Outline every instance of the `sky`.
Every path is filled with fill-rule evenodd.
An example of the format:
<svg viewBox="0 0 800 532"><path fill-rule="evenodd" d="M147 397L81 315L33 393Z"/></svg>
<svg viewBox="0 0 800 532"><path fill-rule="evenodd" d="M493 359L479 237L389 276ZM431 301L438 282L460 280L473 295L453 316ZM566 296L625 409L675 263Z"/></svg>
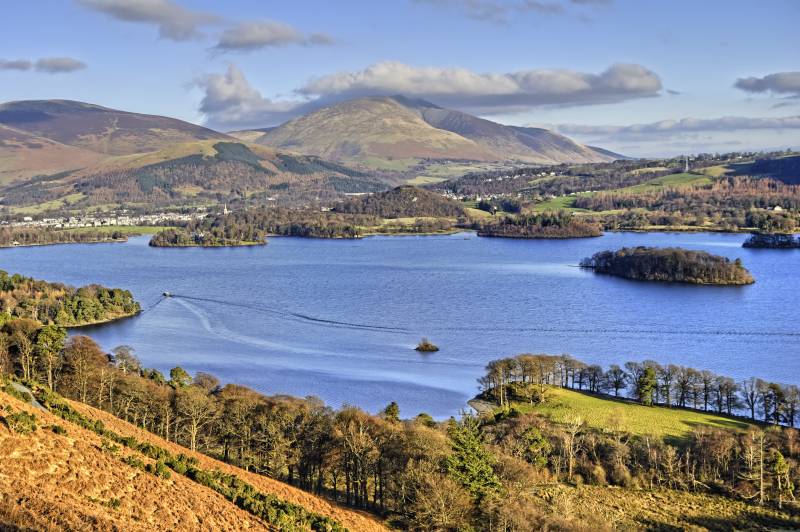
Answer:
<svg viewBox="0 0 800 532"><path fill-rule="evenodd" d="M73 99L129 111L170 116L225 131L275 125L318 107L354 97L398 94L423 99L508 124L548 127L583 142L634 156L660 156L687 153L800 148L800 0L340 0L335 2L310 0L2 0L0 23L0 102L35 99Z"/></svg>

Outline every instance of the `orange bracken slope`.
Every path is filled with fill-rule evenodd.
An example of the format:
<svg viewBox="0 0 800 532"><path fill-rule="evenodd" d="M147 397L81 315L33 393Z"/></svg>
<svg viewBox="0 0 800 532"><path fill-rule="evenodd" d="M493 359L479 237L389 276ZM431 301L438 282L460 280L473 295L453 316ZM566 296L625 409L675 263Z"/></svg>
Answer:
<svg viewBox="0 0 800 532"><path fill-rule="evenodd" d="M214 491L174 472L169 479L160 478L122 462L121 457L135 453L123 448L115 454L103 449L101 438L96 434L0 392L0 409L17 412L22 410L35 414L38 430L28 435L17 434L0 422L0 530L171 530L270 530L274 528L236 506ZM196 457L202 469L217 469L237 476L261 491L302 506L309 511L333 518L352 531L381 531L387 529L371 516L340 507L320 498L272 479L236 468L164 440L104 412L72 401L72 406L86 417L102 420L106 427L123 436L131 436L164 448L173 453ZM60 436L48 428L54 424L66 428L66 434Z"/></svg>

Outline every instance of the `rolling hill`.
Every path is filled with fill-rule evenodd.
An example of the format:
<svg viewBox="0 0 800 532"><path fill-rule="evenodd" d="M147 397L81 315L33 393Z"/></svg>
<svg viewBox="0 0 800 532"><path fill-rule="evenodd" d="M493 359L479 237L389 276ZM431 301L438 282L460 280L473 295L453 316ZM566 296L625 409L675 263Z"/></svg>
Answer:
<svg viewBox="0 0 800 532"><path fill-rule="evenodd" d="M464 160L490 162L521 162L543 164L567 162L600 162L613 160L613 154L581 145L567 138L544 129L508 126L473 116L459 111L444 109L426 101L397 96L393 97L370 97L351 100L325 107L290 121L276 128L235 132L230 135L264 145L371 167L385 167L387 161L432 159L443 160Z"/></svg>
<svg viewBox="0 0 800 532"><path fill-rule="evenodd" d="M351 530L386 530L378 521L363 514L337 506L325 500L275 480L231 466L162 439L108 414L79 403L69 402L72 414L63 419L44 409L0 392L0 514L0 530L277 530L285 528L276 513L273 521L251 512L219 491L205 485L196 477L156 467L156 461L146 455L148 451L158 448L175 455L182 455L200 470L222 472L250 485L277 509L290 512L292 517L304 512L307 518L322 518ZM116 444L100 433L124 438L125 445ZM33 415L34 431L24 420ZM298 529L308 529L298 521Z"/></svg>

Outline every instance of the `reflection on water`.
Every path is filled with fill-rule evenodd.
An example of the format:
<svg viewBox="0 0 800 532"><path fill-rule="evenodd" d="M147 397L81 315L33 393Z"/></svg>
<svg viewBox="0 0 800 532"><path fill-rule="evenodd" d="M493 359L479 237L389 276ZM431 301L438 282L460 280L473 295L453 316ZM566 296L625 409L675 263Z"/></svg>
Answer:
<svg viewBox="0 0 800 532"><path fill-rule="evenodd" d="M742 235L613 233L597 239L542 241L491 239L460 235L428 237L375 237L357 241L340 241L273 238L266 247L219 249L159 249L146 247L146 236L123 244L57 246L0 250L0 268L77 285L94 282L131 289L146 310L137 318L83 330L109 349L123 343L133 345L144 364L166 371L176 365L215 373L225 381L241 383L269 393L319 396L333 405L356 404L374 411L396 399L407 416L424 410L438 417L456 414L476 391L476 380L489 360L522 352L570 353L589 362L605 364L648 358L706 368L739 378L751 375L782 381L800 381L800 338L794 314L800 303L796 281L800 252L741 249ZM581 259L601 250L636 245L679 246L742 258L758 282L748 287L704 287L643 283L597 275L575 267ZM440 346L440 352L423 356L412 349L423 335ZM179 296L164 300L164 290Z"/></svg>

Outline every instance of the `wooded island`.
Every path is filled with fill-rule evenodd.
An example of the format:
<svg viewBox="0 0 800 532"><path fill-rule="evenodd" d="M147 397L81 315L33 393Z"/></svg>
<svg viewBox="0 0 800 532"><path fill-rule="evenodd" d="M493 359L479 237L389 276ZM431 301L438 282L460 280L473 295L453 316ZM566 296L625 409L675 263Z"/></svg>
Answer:
<svg viewBox="0 0 800 532"><path fill-rule="evenodd" d="M713 285L740 285L753 284L755 280L739 259L732 261L724 257L713 255L706 252L672 248L634 247L636 248L623 248L617 251L603 251L581 261L580 266L597 272L635 280Z"/></svg>

